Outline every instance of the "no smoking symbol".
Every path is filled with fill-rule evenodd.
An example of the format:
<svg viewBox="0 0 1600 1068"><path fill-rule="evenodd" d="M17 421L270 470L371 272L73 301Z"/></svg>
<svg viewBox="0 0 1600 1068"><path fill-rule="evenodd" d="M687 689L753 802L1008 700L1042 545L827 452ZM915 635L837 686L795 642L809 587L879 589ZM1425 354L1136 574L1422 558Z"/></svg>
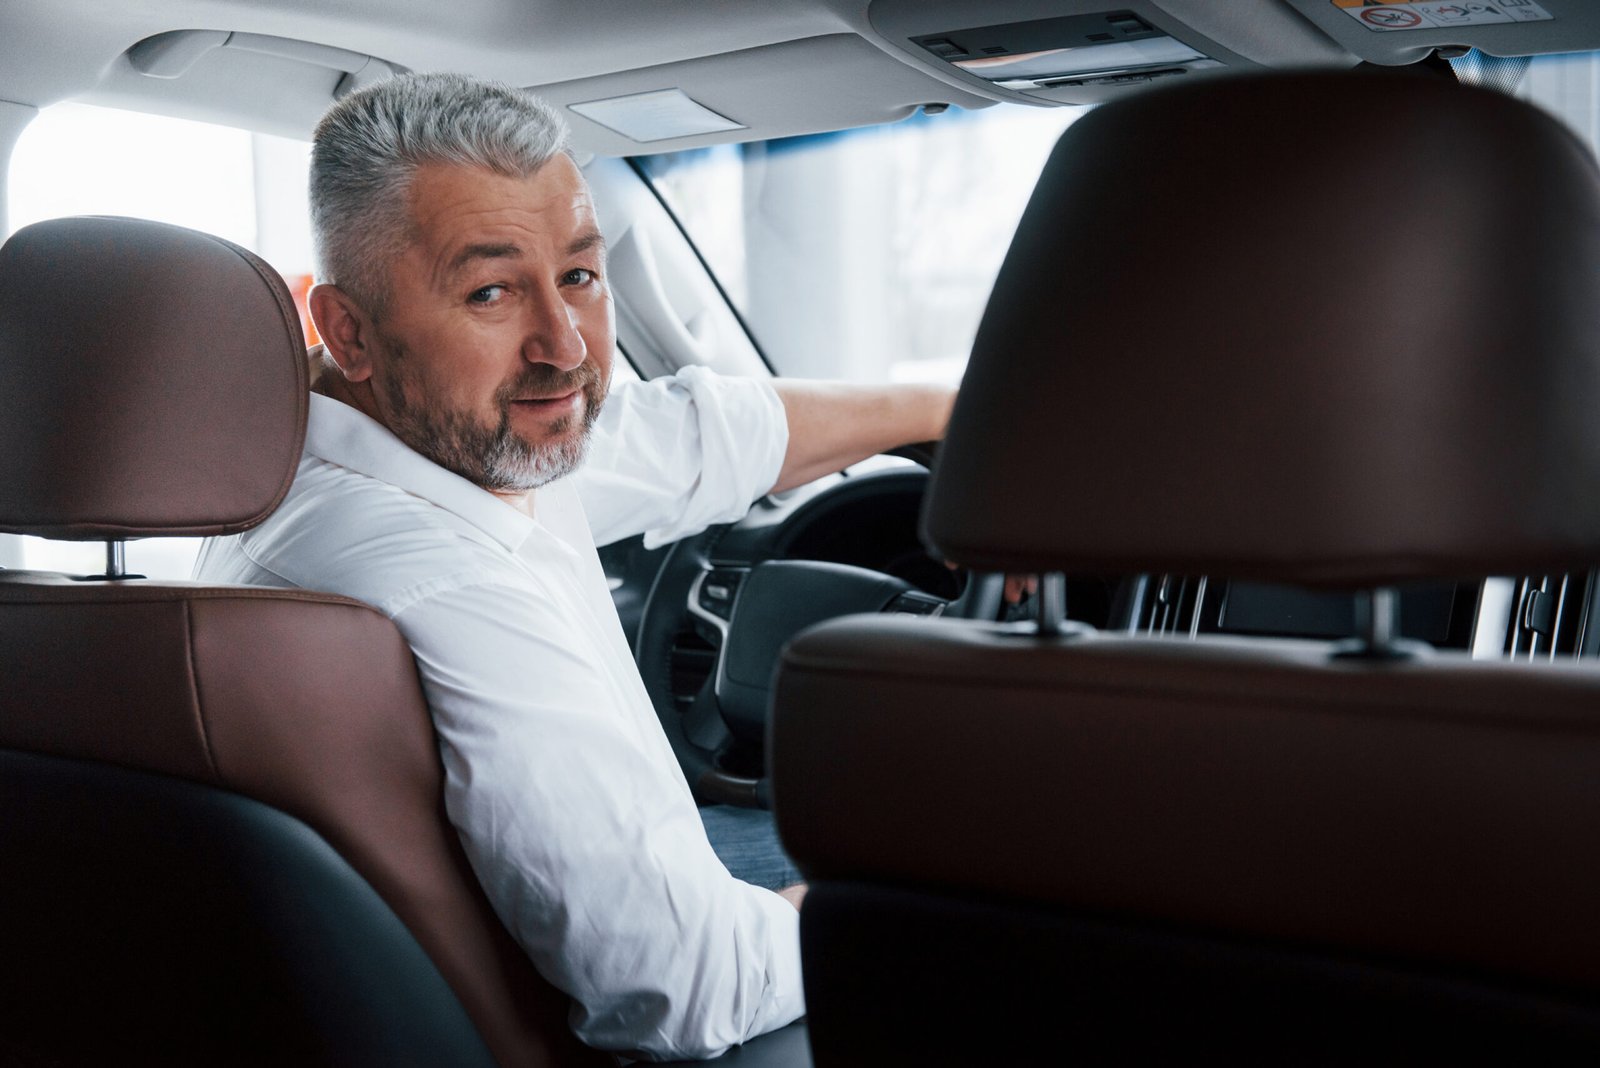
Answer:
<svg viewBox="0 0 1600 1068"><path fill-rule="evenodd" d="M1408 29L1418 26L1421 22L1421 16L1413 12L1389 8L1371 8L1360 11L1362 20L1374 26L1386 29Z"/></svg>

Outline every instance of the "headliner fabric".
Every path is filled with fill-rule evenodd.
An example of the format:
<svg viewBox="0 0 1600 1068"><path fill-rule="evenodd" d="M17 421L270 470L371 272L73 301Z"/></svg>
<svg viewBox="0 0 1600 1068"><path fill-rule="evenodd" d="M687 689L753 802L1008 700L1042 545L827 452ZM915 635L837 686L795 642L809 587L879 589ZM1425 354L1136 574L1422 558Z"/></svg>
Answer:
<svg viewBox="0 0 1600 1068"><path fill-rule="evenodd" d="M1594 564L1600 556L1600 340L1594 312L1600 280L1600 179L1586 149L1554 120L1515 99L1430 79L1324 73L1223 79L1159 90L1101 108L1068 129L1047 164L994 287L924 513L924 536L942 558L991 570L1088 572L1173 571L1339 586Z"/></svg>
<svg viewBox="0 0 1600 1068"><path fill-rule="evenodd" d="M73 539L233 533L258 523L279 503L292 480L304 436L307 388L305 348L297 314L280 276L253 254L218 238L173 226L132 219L85 217L41 222L18 231L0 250L0 531Z"/></svg>

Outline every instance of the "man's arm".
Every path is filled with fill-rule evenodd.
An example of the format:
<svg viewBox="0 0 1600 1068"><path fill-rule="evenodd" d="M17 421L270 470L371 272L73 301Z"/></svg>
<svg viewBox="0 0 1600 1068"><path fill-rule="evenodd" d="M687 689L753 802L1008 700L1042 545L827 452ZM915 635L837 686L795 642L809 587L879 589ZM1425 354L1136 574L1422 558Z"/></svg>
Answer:
<svg viewBox="0 0 1600 1068"><path fill-rule="evenodd" d="M563 583L527 583L448 590L419 601L393 617L412 648L439 738L446 774L445 805L469 859L496 912L544 976L578 1002L571 1022L580 1040L603 1049L646 1052L653 1059L705 1058L791 1021L803 1012L797 915L790 899L732 878L713 852L686 785L636 679L621 678L615 660L601 655L605 629L583 604L563 597Z"/></svg>
<svg viewBox="0 0 1600 1068"><path fill-rule="evenodd" d="M943 438L956 392L951 387L924 385L874 386L786 379L771 382L783 404L788 424L788 446L773 492L791 489L893 447Z"/></svg>
<svg viewBox="0 0 1600 1068"><path fill-rule="evenodd" d="M645 531L649 548L741 516L750 503L769 491L789 489L896 446L942 438L956 392L951 387L918 385L870 386L844 383L723 376L693 367L674 376L616 387L601 413L585 464L572 476L598 545Z"/></svg>

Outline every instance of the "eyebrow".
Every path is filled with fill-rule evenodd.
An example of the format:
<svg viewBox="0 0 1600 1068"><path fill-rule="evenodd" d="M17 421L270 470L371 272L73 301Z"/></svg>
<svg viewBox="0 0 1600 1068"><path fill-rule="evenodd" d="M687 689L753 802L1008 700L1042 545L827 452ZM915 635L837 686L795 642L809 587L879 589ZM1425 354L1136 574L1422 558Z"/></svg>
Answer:
<svg viewBox="0 0 1600 1068"><path fill-rule="evenodd" d="M479 260L517 258L523 253L520 246L508 243L478 243L465 246L447 265L445 273L453 276L469 264ZM598 230L591 230L581 235L567 246L565 254L569 256L597 248L604 254L605 244L603 236Z"/></svg>
<svg viewBox="0 0 1600 1068"><path fill-rule="evenodd" d="M577 238L566 248L566 254L570 256L592 249L597 249L603 254L606 248L603 235L597 230L590 230Z"/></svg>
<svg viewBox="0 0 1600 1068"><path fill-rule="evenodd" d="M472 262L483 259L493 259L514 258L521 255L521 249L518 245L501 243L497 244L481 243L466 246L450 261L446 269L447 273L453 275Z"/></svg>

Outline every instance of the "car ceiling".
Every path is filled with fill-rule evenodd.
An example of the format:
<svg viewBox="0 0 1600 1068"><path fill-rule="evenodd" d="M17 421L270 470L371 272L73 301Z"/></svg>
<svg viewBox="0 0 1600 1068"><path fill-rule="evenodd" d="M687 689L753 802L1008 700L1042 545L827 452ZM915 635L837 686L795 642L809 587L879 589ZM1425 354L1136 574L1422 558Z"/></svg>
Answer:
<svg viewBox="0 0 1600 1068"><path fill-rule="evenodd" d="M459 70L538 89L559 105L672 88L739 124L737 130L640 143L569 111L577 147L608 156L672 150L720 141L761 139L897 120L928 104L974 108L1005 100L1037 104L1097 102L1140 90L1139 83L1068 86L1026 96L961 71L912 39L1046 19L1126 13L1210 57L1211 71L1415 62L1440 45L1473 46L1498 55L1600 48L1600 7L1591 0L1538 0L1552 18L1538 23L1405 33L1372 33L1329 0L677 0L452 0L53 0L7 0L0 14L0 100L35 108L70 99L221 122L303 139L338 91L386 69ZM141 41L179 31L211 31L177 42L191 53L155 71L141 71L128 55ZM346 72L368 64L353 80Z"/></svg>

